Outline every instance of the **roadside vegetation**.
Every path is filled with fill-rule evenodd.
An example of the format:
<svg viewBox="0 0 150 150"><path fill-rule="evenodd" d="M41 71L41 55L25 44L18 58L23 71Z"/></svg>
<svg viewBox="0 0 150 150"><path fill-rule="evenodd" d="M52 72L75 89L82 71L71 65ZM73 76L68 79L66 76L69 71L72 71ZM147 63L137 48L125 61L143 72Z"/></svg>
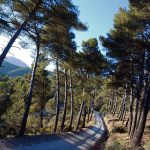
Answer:
<svg viewBox="0 0 150 150"><path fill-rule="evenodd" d="M98 39L94 38L83 40L81 48L77 50L77 46L75 40L75 31L85 31L88 29L86 24L79 19L79 11L77 6L75 6L71 0L54 0L50 1L44 0L0 0L0 34L10 37L10 39L0 56L0 67L3 67L3 63L12 46L17 39L21 39L20 43L23 48L32 49L34 60L31 67L32 73L27 74L22 77L11 77L0 74L0 137L2 138L31 135L57 133L69 131L78 130L86 126L90 120L92 108L106 115L106 121L108 129L110 124L110 139L108 139L108 144L107 149L115 150L124 148L135 149L144 147L149 149L150 129L149 121L150 97L150 4L149 0L129 0L129 9L121 8L114 18L114 26L106 36L100 36L99 40L107 55L103 55L99 48ZM56 68L52 71L47 70L48 65L53 63ZM113 140L110 145L111 138Z"/></svg>

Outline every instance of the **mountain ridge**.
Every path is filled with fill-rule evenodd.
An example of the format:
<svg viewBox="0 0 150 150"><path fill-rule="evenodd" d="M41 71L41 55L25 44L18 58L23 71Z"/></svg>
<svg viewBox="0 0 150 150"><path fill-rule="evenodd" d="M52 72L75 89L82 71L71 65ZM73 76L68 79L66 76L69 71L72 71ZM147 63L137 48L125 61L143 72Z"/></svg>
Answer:
<svg viewBox="0 0 150 150"><path fill-rule="evenodd" d="M5 60L2 65L2 67L0 67L0 75L6 75L10 77L23 76L23 75L31 73L31 69L28 67L21 67L6 61L7 60Z"/></svg>
<svg viewBox="0 0 150 150"><path fill-rule="evenodd" d="M6 59L6 61L17 66L24 68L25 67L29 67L26 63L21 60L17 58L12 56L8 56Z"/></svg>

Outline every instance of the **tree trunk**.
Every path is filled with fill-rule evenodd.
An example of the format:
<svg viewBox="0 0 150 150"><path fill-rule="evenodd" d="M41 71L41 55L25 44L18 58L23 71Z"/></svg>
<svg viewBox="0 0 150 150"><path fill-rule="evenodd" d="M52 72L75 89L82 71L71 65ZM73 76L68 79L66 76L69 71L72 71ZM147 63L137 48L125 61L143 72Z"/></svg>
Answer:
<svg viewBox="0 0 150 150"><path fill-rule="evenodd" d="M88 112L87 123L89 122L90 118L90 104L88 107Z"/></svg>
<svg viewBox="0 0 150 150"><path fill-rule="evenodd" d="M56 132L58 124L59 113L60 109L59 110L60 104L60 85L59 72L59 67L57 66L59 66L58 62L59 64L58 59L57 57L56 62L56 78L57 84L56 82L57 86L57 90L55 91L57 91L56 104L56 115L54 127L54 132Z"/></svg>
<svg viewBox="0 0 150 150"><path fill-rule="evenodd" d="M124 103L123 108L119 117L119 121L120 119L122 122L123 118L125 111L126 106L126 102L124 100Z"/></svg>
<svg viewBox="0 0 150 150"><path fill-rule="evenodd" d="M90 119L91 122L93 115L93 110L91 110Z"/></svg>
<svg viewBox="0 0 150 150"><path fill-rule="evenodd" d="M125 106L125 110L123 116L123 124L125 122L127 109Z"/></svg>
<svg viewBox="0 0 150 150"><path fill-rule="evenodd" d="M113 115L115 115L116 114L117 106L118 97L117 94L116 94L114 102Z"/></svg>
<svg viewBox="0 0 150 150"><path fill-rule="evenodd" d="M127 127L129 122L129 116L126 122L125 127Z"/></svg>
<svg viewBox="0 0 150 150"><path fill-rule="evenodd" d="M61 131L63 131L64 127L64 125L66 117L67 104L68 98L68 82L67 69L65 69L65 96L64 107L63 118L61 127Z"/></svg>
<svg viewBox="0 0 150 150"><path fill-rule="evenodd" d="M117 118L118 117L119 117L121 113L123 107L125 96L124 94L123 96L120 108L118 112Z"/></svg>
<svg viewBox="0 0 150 150"><path fill-rule="evenodd" d="M43 128L43 109L41 107L40 118L40 128Z"/></svg>
<svg viewBox="0 0 150 150"><path fill-rule="evenodd" d="M133 85L132 85L131 89L130 102L129 113L129 117L128 130L129 135L130 133L133 121L133 106L134 102L133 93Z"/></svg>
<svg viewBox="0 0 150 150"><path fill-rule="evenodd" d="M148 89L146 98L144 102L144 106L142 111L139 123L134 135L132 142L133 142L132 145L133 143L133 148L135 148L139 146L140 146L141 140L143 136L144 131L147 117L149 109L150 103L150 86Z"/></svg>
<svg viewBox="0 0 150 150"><path fill-rule="evenodd" d="M11 38L8 43L6 47L4 49L1 55L0 56L0 68L7 54L15 41L18 37L21 32L24 28L34 15L37 10L41 4L42 2L42 0L39 0L39 1L35 7L29 14L29 15L25 20L20 26L15 33Z"/></svg>
<svg viewBox="0 0 150 150"><path fill-rule="evenodd" d="M84 105L84 112L83 121L82 128L86 127L85 126L86 120L86 105Z"/></svg>
<svg viewBox="0 0 150 150"><path fill-rule="evenodd" d="M130 100L129 113L129 117L128 130L129 135L130 133L133 121L133 107L134 103L133 90L133 58L131 58L131 87Z"/></svg>
<svg viewBox="0 0 150 150"><path fill-rule="evenodd" d="M139 78L137 89L137 95L135 107L134 115L133 122L130 134L131 139L132 138L134 134L137 124L138 116L138 114L140 119L140 113L138 112L139 108L140 98L141 100L141 95L144 84L143 85L144 75L144 68L145 56L145 52L144 52L142 57L141 68L141 72Z"/></svg>
<svg viewBox="0 0 150 150"><path fill-rule="evenodd" d="M26 125L29 112L32 99L33 88L34 86L35 75L37 67L38 60L39 56L39 50L40 46L39 48L39 42L37 42L37 47L36 45L37 49L37 51L34 67L32 73L31 79L29 92L26 100L26 105L25 110L22 121L21 126L20 133L19 131L19 136L23 136L25 132Z"/></svg>
<svg viewBox="0 0 150 150"><path fill-rule="evenodd" d="M144 105L144 103L147 93L147 85L145 85L142 90L142 97L141 95L142 98L140 108L138 114L137 122L137 126L138 126L138 125L140 121L141 116ZM144 84L145 84L145 83L144 82ZM137 127L136 127L136 128L137 128Z"/></svg>
<svg viewBox="0 0 150 150"><path fill-rule="evenodd" d="M138 116L138 114L140 118L140 115L138 111L139 109L139 104L141 96L141 92L143 85L143 78L142 80L143 76L142 78L140 77L141 78L141 82L138 89L137 90L137 97L136 101L134 114L133 123L131 128L130 137L132 138L134 134L136 128Z"/></svg>
<svg viewBox="0 0 150 150"><path fill-rule="evenodd" d="M139 146L140 146L141 140L143 136L144 131L147 117L149 111L150 101L150 87L149 83L150 71L149 65L150 67L150 54L148 53L147 52L146 68L144 72L145 73L144 76L144 83L145 81L144 86L145 84L144 88L143 97L141 111L142 109L140 116L139 122L138 123L137 128L134 135L132 142L133 146L134 149Z"/></svg>
<svg viewBox="0 0 150 150"><path fill-rule="evenodd" d="M73 116L73 107L74 103L73 100L73 85L72 80L71 69L69 70L70 82L70 117L69 130L72 130Z"/></svg>
<svg viewBox="0 0 150 150"><path fill-rule="evenodd" d="M119 116L119 120L121 120L122 122L124 112L126 107L126 102L127 96L126 94L123 100L122 108L121 108Z"/></svg>
<svg viewBox="0 0 150 150"><path fill-rule="evenodd" d="M44 86L45 88L44 77L43 79L42 92L42 100L41 104L40 117L40 128L43 128L43 113L45 105L45 101L44 103L45 99L45 90Z"/></svg>
<svg viewBox="0 0 150 150"><path fill-rule="evenodd" d="M76 130L80 129L79 128L81 117L83 109L83 108L85 104L84 100L83 100L81 105L79 115L77 123Z"/></svg>
<svg viewBox="0 0 150 150"><path fill-rule="evenodd" d="M123 98L122 103L120 109L120 113L118 114L119 120L123 120L123 117L126 106L127 94L127 85L126 87L125 94Z"/></svg>

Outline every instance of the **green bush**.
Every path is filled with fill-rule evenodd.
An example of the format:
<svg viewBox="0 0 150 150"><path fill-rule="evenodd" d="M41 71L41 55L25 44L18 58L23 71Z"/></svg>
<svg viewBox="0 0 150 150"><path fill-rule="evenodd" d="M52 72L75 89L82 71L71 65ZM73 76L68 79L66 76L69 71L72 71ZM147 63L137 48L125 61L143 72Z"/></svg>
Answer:
<svg viewBox="0 0 150 150"><path fill-rule="evenodd" d="M31 127L31 126L26 129L26 134L29 135L35 135L39 133L40 131L40 129L33 127Z"/></svg>
<svg viewBox="0 0 150 150"><path fill-rule="evenodd" d="M18 133L19 132L15 130L17 129L10 127L6 126L2 126L1 128L0 126L0 138L4 138L8 136L13 137L17 135Z"/></svg>
<svg viewBox="0 0 150 150"><path fill-rule="evenodd" d="M113 128L111 132L114 133L126 133L126 128L123 126L117 126L113 127Z"/></svg>

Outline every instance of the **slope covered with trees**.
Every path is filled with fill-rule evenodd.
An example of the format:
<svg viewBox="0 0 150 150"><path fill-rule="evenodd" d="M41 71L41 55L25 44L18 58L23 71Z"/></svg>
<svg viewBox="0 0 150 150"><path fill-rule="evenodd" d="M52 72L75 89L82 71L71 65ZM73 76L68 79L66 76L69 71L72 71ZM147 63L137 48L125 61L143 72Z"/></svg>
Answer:
<svg viewBox="0 0 150 150"><path fill-rule="evenodd" d="M2 34L11 35L11 38L0 56L0 71L3 69L2 64L6 56L16 39L21 38L21 46L25 48L32 48L34 59L32 66L32 73L22 76L24 77L9 78L5 76L0 76L0 137L31 135L57 133L76 130L86 126L91 119L92 115L92 108L102 112L113 114L125 123L130 140L134 149L140 146L144 131L149 110L150 100L150 49L149 51L150 43L150 5L149 1L144 0L140 1L129 1L129 9L120 8L119 12L115 15L113 28L109 32L106 37L102 36L99 39L106 52L106 56L102 54L96 38L91 38L82 42L81 48L77 50L74 31L87 31L87 26L79 20L79 11L77 6L75 6L71 0L54 0L50 1L44 0L5 0L7 1L0 0L0 32ZM51 61L55 65L55 69L52 73L46 70ZM4 7L8 11L2 12Z"/></svg>
<svg viewBox="0 0 150 150"><path fill-rule="evenodd" d="M149 75L150 57L150 48L149 50L150 42L150 23L149 25L150 14L149 1L143 1L130 1L130 5L128 10L121 8L119 12L115 15L114 22L114 28L108 33L107 37L99 37L102 44L106 49L106 54L110 60L110 67L111 75L109 79L107 84L109 88L112 92L111 98L108 98L109 107L108 108L113 114L117 114L120 120L123 120L128 112L128 118L126 123L127 131L128 131L133 148L140 146L141 140L143 136L147 118L149 110L150 100L150 84L149 79L150 73ZM120 99L120 102L117 100Z"/></svg>

